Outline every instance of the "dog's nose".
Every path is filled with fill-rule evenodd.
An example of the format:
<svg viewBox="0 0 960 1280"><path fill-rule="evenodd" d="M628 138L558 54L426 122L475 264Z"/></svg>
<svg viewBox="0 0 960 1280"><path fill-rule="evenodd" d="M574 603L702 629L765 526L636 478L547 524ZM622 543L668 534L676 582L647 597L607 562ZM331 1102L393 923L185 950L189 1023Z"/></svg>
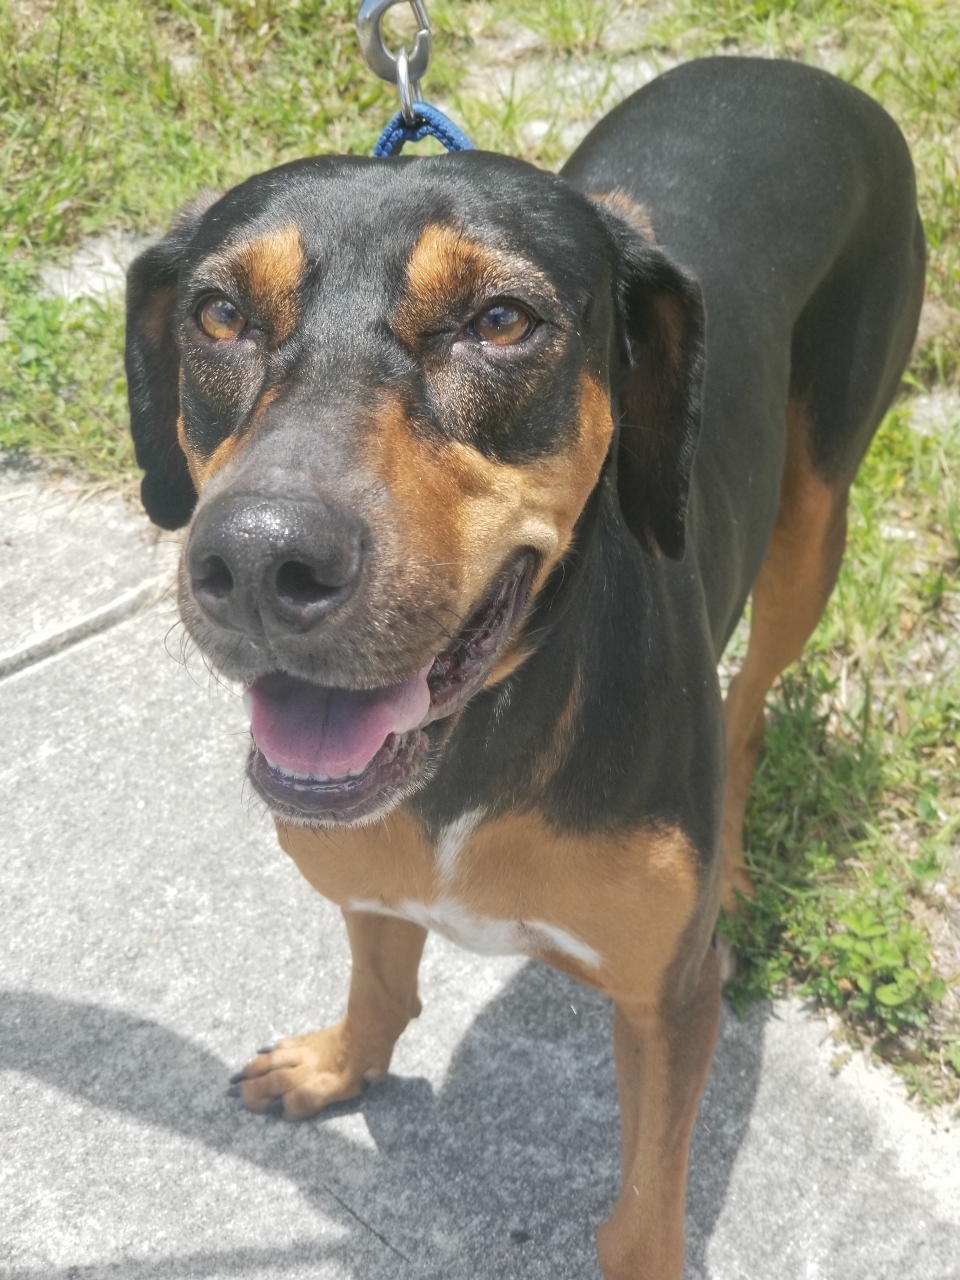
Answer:
<svg viewBox="0 0 960 1280"><path fill-rule="evenodd" d="M185 557L192 593L199 606L213 621L229 629L254 634L265 632L306 632L351 597L359 579L362 559L362 531L357 520L316 500L226 493L200 508L191 530Z"/></svg>

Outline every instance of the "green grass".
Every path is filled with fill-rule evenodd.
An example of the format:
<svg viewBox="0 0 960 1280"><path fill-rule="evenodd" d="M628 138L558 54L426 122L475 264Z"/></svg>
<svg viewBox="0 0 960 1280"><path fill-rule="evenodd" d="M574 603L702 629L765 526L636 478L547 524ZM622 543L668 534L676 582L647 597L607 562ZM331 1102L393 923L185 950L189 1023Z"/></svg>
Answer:
<svg viewBox="0 0 960 1280"><path fill-rule="evenodd" d="M580 56L598 51L614 14L614 6L605 0L535 0L523 9L522 22L543 38L551 50L562 56Z"/></svg>
<svg viewBox="0 0 960 1280"><path fill-rule="evenodd" d="M0 281L0 307L6 335L0 342L0 447L35 449L97 477L128 480L135 469L122 406L119 303L38 301L39 269L89 234L116 226L144 233L161 231L173 212L200 189L226 187L269 165L315 151L368 150L392 105L388 90L362 68L353 27L354 6L338 0L187 2L183 0L57 0L56 4L24 3L0 10L0 228L4 253Z"/></svg>
<svg viewBox="0 0 960 1280"><path fill-rule="evenodd" d="M731 993L739 1003L793 986L839 1015L846 1035L895 1061L913 1090L929 1102L960 1098L960 991L950 984L960 966L960 928L950 924L946 904L960 882L960 409L953 398L941 424L920 433L915 412L922 391L957 394L960 377L960 10L954 0L550 0L433 0L437 48L427 94L452 108L480 144L556 166L593 120L620 97L637 61L663 65L702 53L736 50L806 59L840 73L880 99L898 119L913 147L930 250L929 295L934 299L902 400L887 417L854 489L848 555L832 605L802 660L769 699L771 726L747 817L748 852L758 896L724 924L741 962ZM84 236L115 229L155 234L198 189L224 187L281 160L323 151L368 151L394 105L392 93L361 66L353 28L356 4L330 0L12 0L0 17L0 445L33 452L80 473L125 486L136 474L127 434L120 302L44 298L39 271L65 258Z"/></svg>
<svg viewBox="0 0 960 1280"><path fill-rule="evenodd" d="M70 304L62 299L38 297L35 264L24 258L8 258L0 264L0 288L3 292L3 318L8 334L0 343L0 446L29 449L61 465L78 466L89 476L125 481L132 475L135 466L132 445L123 426L126 416L126 387L121 358L124 325L121 307L86 298Z"/></svg>
<svg viewBox="0 0 960 1280"><path fill-rule="evenodd" d="M960 686L957 619L960 609L957 472L949 460L960 460L960 412L942 435L920 435L910 427L910 402L905 400L888 417L853 489L848 552L834 598L801 663L787 673L770 701L770 725L748 812L746 842L758 896L723 924L741 963L730 993L740 1005L790 984L842 1015L848 1036L881 1052L905 1071L911 1087L931 1102L960 1097L960 1021L946 982L956 974L936 971L930 937L957 882L956 834L960 826Z"/></svg>

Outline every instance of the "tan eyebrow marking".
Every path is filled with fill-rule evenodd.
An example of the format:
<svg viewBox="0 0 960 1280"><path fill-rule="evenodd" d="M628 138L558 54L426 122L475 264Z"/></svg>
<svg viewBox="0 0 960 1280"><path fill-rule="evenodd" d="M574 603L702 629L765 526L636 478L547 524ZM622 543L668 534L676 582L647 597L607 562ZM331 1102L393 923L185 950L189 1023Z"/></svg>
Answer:
<svg viewBox="0 0 960 1280"><path fill-rule="evenodd" d="M254 299L272 328L275 341L282 342L291 336L299 319L299 288L306 272L306 257L298 229L293 223L282 228L243 243L229 251L222 265L233 275L244 290Z"/></svg>
<svg viewBox="0 0 960 1280"><path fill-rule="evenodd" d="M410 255L407 266L407 291L394 317L393 329L402 340L415 347L421 335L463 298L504 294L527 288L556 301L556 293L548 279L534 264L518 255L495 250L455 228L441 223L431 223L425 228Z"/></svg>

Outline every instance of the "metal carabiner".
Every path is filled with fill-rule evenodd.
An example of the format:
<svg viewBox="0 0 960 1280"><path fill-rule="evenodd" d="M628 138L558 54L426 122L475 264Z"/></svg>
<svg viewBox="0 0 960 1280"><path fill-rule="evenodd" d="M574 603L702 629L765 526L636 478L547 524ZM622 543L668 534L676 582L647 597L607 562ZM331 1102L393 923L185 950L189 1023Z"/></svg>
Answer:
<svg viewBox="0 0 960 1280"><path fill-rule="evenodd" d="M413 103L419 96L419 82L426 71L431 57L431 37L430 22L423 0L363 0L358 17L357 26L362 51L369 68L384 81L398 85L405 120L411 124L414 118ZM419 24L412 51L409 55L404 48L396 57L384 45L381 29L381 20L386 11L395 5L408 1Z"/></svg>
<svg viewBox="0 0 960 1280"><path fill-rule="evenodd" d="M416 114L414 108L414 103L420 96L419 82L411 80L409 72L409 60L405 46L400 48L397 57L397 85L401 106L402 115L406 124L412 127L416 122Z"/></svg>

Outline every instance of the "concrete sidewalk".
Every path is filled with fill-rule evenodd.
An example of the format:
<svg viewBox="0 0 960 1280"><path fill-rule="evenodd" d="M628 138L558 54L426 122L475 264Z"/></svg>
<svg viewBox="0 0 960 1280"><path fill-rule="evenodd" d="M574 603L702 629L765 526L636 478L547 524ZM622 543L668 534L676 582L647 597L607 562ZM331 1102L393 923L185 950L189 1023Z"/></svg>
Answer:
<svg viewBox="0 0 960 1280"><path fill-rule="evenodd" d="M225 1095L227 1077L259 1044L339 1017L347 978L347 949L339 914L311 891L277 847L270 823L241 783L247 731L237 702L196 661L183 667L171 598L156 598L170 555L124 503L50 493L35 476L0 477L0 651L9 674L0 683L0 1069L0 1275L10 1280L229 1278L505 1280L598 1278L591 1235L614 1201L618 1180L618 1131L607 1005L578 984L533 963L475 957L432 937L422 969L423 1014L401 1041L388 1081L322 1119L296 1126L253 1116ZM757 1008L743 1024L728 1014L695 1139L689 1205L689 1280L957 1280L960 1275L960 1127L938 1133L906 1102L892 1077L855 1062L833 1077L822 1025L791 1005Z"/></svg>

